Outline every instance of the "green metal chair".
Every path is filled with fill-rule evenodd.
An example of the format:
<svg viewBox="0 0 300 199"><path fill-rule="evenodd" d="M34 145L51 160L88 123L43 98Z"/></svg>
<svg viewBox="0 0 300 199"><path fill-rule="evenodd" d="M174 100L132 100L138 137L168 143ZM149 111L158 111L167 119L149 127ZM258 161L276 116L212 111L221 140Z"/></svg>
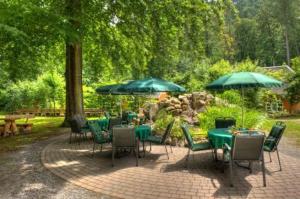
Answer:
<svg viewBox="0 0 300 199"><path fill-rule="evenodd" d="M228 128L232 126L236 126L236 120L234 118L228 117L217 117L215 120L215 128Z"/></svg>
<svg viewBox="0 0 300 199"><path fill-rule="evenodd" d="M168 125L166 129L164 134L161 136L152 135L147 137L145 141L149 142L150 144L150 152L152 149L152 143L160 145L164 145L165 147L166 153L169 160L169 156L166 144L166 140L169 135L170 137L170 134L172 130L175 120L172 120ZM172 149L171 143L170 146L171 153L173 152Z"/></svg>
<svg viewBox="0 0 300 199"><path fill-rule="evenodd" d="M91 131L90 130L87 124L87 121L80 115L75 115L70 121L71 132L70 133L69 143L71 143L72 138L72 134L75 134L75 139L79 134L79 145L80 143L81 138L87 137L87 133Z"/></svg>
<svg viewBox="0 0 300 199"><path fill-rule="evenodd" d="M283 122L279 121L275 123L272 128L264 143L264 148L263 146L264 151L268 152L269 154L270 162L272 162L271 153L276 151L277 152L277 156L280 169L280 171L282 170L280 158L279 156L278 145L280 141L284 131L286 128L286 124Z"/></svg>
<svg viewBox="0 0 300 199"><path fill-rule="evenodd" d="M98 123L97 121L90 121L89 120L88 125L92 133L93 137L93 155L94 157L95 145L100 143L101 147L100 151L102 151L103 144L110 143L112 142L112 136L109 132L105 131L103 131L101 127Z"/></svg>
<svg viewBox="0 0 300 199"><path fill-rule="evenodd" d="M197 151L210 150L212 149L211 145L209 141L200 143L194 143L194 141L190 134L189 130L186 124L182 124L181 127L181 128L188 143L188 149L189 147L188 153L186 159L186 167L188 166L188 162L190 153L190 151L194 152Z"/></svg>

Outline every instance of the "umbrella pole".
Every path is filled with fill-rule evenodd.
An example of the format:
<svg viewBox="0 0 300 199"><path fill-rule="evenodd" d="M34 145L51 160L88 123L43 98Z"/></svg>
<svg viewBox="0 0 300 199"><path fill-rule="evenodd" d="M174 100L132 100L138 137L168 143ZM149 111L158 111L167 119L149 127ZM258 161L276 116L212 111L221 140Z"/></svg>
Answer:
<svg viewBox="0 0 300 199"><path fill-rule="evenodd" d="M119 100L120 108L120 116L122 119L122 97L120 101Z"/></svg>
<svg viewBox="0 0 300 199"><path fill-rule="evenodd" d="M244 128L244 89L242 86L242 128Z"/></svg>

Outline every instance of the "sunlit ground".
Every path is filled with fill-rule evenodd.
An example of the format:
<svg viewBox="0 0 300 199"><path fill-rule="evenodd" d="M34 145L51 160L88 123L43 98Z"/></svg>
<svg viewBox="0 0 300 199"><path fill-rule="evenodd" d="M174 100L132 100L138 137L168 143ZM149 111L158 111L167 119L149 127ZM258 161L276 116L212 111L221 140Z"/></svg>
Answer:
<svg viewBox="0 0 300 199"><path fill-rule="evenodd" d="M58 135L64 133L60 127L64 119L63 117L35 117L34 119L29 119L29 123L33 123L32 133L29 134L12 136L3 138L2 136L0 139L0 152L9 151L15 150L26 145L34 142L39 140L43 140L55 135ZM298 146L300 146L300 116L292 118L284 119L269 119L264 123L263 129L269 131L274 123L279 120L283 121L287 124L287 128L284 134L284 136L295 139ZM24 123L26 120L17 120L17 123ZM201 138L203 133L204 132L199 132ZM95 118L88 118L91 119L97 119Z"/></svg>

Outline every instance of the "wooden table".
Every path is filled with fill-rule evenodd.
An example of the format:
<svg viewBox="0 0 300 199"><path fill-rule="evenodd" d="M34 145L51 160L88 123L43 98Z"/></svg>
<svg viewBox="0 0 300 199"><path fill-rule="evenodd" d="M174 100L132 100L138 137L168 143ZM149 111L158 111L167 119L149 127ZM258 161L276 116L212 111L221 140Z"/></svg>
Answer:
<svg viewBox="0 0 300 199"><path fill-rule="evenodd" d="M6 118L0 118L0 120L2 120L5 122L4 125L3 133L2 131L3 136L6 136L11 134L13 135L17 134L18 131L17 126L15 121L18 119L26 118L26 116L20 115L8 115L6 116L4 117Z"/></svg>

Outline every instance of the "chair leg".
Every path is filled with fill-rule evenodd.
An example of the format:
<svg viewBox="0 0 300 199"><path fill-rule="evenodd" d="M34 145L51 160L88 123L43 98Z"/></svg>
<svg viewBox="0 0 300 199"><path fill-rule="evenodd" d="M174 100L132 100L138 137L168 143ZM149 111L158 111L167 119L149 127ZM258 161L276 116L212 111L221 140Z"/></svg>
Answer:
<svg viewBox="0 0 300 199"><path fill-rule="evenodd" d="M231 156L229 161L230 167L230 186L233 187L233 160L231 160Z"/></svg>
<svg viewBox="0 0 300 199"><path fill-rule="evenodd" d="M276 149L278 160L280 168L280 171L282 171L281 163L279 155L279 153L278 149Z"/></svg>
<svg viewBox="0 0 300 199"><path fill-rule="evenodd" d="M102 148L100 148L100 152L102 152L103 144L102 146L102 143L100 147Z"/></svg>
<svg viewBox="0 0 300 199"><path fill-rule="evenodd" d="M112 165L114 168L114 160L115 152L115 148L113 146L112 153Z"/></svg>
<svg viewBox="0 0 300 199"><path fill-rule="evenodd" d="M171 144L170 143L170 148L172 154L173 152Z"/></svg>
<svg viewBox="0 0 300 199"><path fill-rule="evenodd" d="M145 157L145 141L143 141L143 150L144 156L142 157Z"/></svg>
<svg viewBox="0 0 300 199"><path fill-rule="evenodd" d="M264 154L262 151L262 167L263 181L263 186L266 187L266 182L265 167Z"/></svg>
<svg viewBox="0 0 300 199"><path fill-rule="evenodd" d="M81 138L82 134L79 134L79 141L78 143L80 146L81 142Z"/></svg>
<svg viewBox="0 0 300 199"><path fill-rule="evenodd" d="M133 150L135 151L136 161L136 166L138 166L138 150L139 152L138 146Z"/></svg>
<svg viewBox="0 0 300 199"><path fill-rule="evenodd" d="M249 161L249 173L252 173L252 161Z"/></svg>
<svg viewBox="0 0 300 199"><path fill-rule="evenodd" d="M95 144L95 141L93 145L93 150L92 157L94 157Z"/></svg>
<svg viewBox="0 0 300 199"><path fill-rule="evenodd" d="M272 152L267 152L269 153L269 157L271 163L272 162L271 153Z"/></svg>
<svg viewBox="0 0 300 199"><path fill-rule="evenodd" d="M166 144L165 143L165 148L168 159L169 161L169 156Z"/></svg>
<svg viewBox="0 0 300 199"><path fill-rule="evenodd" d="M69 144L71 144L72 130L70 133Z"/></svg>
<svg viewBox="0 0 300 199"><path fill-rule="evenodd" d="M190 149L188 149L188 153L186 159L185 166L187 169L189 157L190 153Z"/></svg>

